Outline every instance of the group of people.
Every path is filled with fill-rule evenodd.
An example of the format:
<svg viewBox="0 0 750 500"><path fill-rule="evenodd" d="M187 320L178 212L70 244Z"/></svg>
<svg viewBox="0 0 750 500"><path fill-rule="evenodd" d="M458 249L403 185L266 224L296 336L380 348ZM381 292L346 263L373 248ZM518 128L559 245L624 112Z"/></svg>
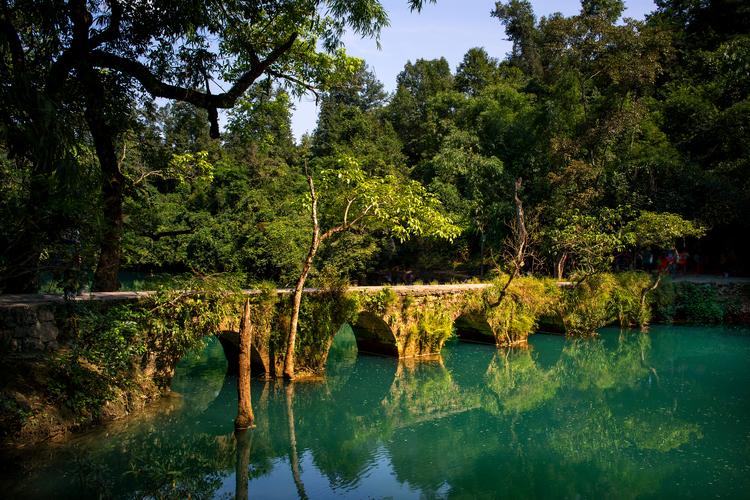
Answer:
<svg viewBox="0 0 750 500"><path fill-rule="evenodd" d="M624 253L617 256L615 263L616 270L634 269L640 269L648 271L657 271L661 273L678 274L684 274L690 271L698 274L702 273L702 265L700 257L697 253L691 255L686 249L679 250L673 249L662 252L654 252L649 249L639 251L633 255L632 253Z"/></svg>

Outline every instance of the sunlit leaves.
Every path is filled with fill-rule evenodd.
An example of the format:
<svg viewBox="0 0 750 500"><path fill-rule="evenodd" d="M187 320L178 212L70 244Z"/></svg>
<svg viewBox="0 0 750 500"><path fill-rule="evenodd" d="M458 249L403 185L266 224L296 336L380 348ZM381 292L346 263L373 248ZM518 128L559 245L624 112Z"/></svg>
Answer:
<svg viewBox="0 0 750 500"><path fill-rule="evenodd" d="M636 219L628 223L625 227L625 231L633 244L640 248L651 247L659 249L672 249L679 239L688 238L699 238L705 235L706 229L693 221L687 220L677 214L667 213L657 213L644 210Z"/></svg>
<svg viewBox="0 0 750 500"><path fill-rule="evenodd" d="M345 224L349 223L384 230L402 241L412 236L436 237L451 240L459 235L460 229L451 219L444 214L439 200L419 183L408 179L399 178L391 174L383 176L370 176L363 171L354 157L342 156L337 159L335 168L324 169L320 173L320 191L322 195L322 205L333 220ZM346 220L342 219L346 212Z"/></svg>
<svg viewBox="0 0 750 500"><path fill-rule="evenodd" d="M210 182L213 180L213 166L208 160L208 154L205 150L193 153L175 154L170 161L167 168L163 174L164 178L172 178L184 183L188 180Z"/></svg>

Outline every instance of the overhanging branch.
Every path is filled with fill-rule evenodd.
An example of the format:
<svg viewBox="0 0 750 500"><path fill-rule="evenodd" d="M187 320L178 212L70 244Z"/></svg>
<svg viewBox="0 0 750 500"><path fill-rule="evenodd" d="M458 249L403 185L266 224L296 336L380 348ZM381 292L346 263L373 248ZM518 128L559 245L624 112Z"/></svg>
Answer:
<svg viewBox="0 0 750 500"><path fill-rule="evenodd" d="M298 35L294 32L285 42L273 49L265 59L254 65L238 79L228 91L218 94L212 94L163 82L145 65L138 61L100 50L93 50L89 56L90 62L95 66L116 70L134 78L153 96L190 103L197 107L208 110L210 116L212 137L218 138L218 114L216 110L220 108L231 108L245 91L275 62L292 47Z"/></svg>

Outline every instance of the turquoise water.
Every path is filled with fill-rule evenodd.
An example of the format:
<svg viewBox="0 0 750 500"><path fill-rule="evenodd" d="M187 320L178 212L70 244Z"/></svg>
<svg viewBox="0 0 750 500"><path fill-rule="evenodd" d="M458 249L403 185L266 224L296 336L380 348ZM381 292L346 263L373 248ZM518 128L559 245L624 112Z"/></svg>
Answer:
<svg viewBox="0 0 750 500"><path fill-rule="evenodd" d="M325 382L293 384L254 381L252 389L257 428L235 440L232 423L236 412L236 379L224 376L226 365L219 343L211 343L201 355L182 361L172 386L177 394L159 403L152 411L57 445L44 447L1 484L8 498L78 498L96 496L107 498L234 498L236 494L257 498L680 498L746 498L750 496L750 331L717 328L653 327L650 335L604 330L599 340L573 341L549 335L532 335L529 350L499 351L492 346L448 342L441 360L409 364L386 358L359 356L348 327L338 334Z"/></svg>

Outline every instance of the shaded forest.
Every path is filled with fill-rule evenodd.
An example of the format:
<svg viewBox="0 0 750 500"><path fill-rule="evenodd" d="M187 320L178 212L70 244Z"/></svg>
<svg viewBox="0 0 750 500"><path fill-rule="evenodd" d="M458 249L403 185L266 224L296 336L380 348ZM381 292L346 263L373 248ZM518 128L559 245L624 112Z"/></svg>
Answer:
<svg viewBox="0 0 750 500"><path fill-rule="evenodd" d="M239 274L244 285L267 281L289 287L299 276L311 238L310 207L318 196L320 225L346 224L350 208L377 215L375 223L345 231L322 244L310 275L315 280L345 279L362 284L477 278L504 263L505 243L514 219L514 185L520 179L532 250L525 264L532 272L563 278L614 267L655 269L663 251L686 251L690 272L747 274L750 199L750 6L739 0L661 0L645 20L622 19L622 0L583 0L578 15L537 17L528 1L497 2L491 14L497 21L497 39L510 38L513 50L500 61L480 47L470 49L454 70L445 59L409 61L398 76L396 91L388 94L364 61L347 56L340 42L345 29L374 38L387 23L387 14L376 0L213 3L4 1L0 11L0 290L6 293L68 287L115 290L128 272L140 277L189 272ZM320 113L316 129L296 144L290 131L293 100L306 92L319 97ZM429 227L434 207L461 234ZM410 203L380 202L389 191ZM310 197L310 179L317 181L318 193ZM703 239L663 236L704 234ZM412 0L414 10L431 6Z"/></svg>

